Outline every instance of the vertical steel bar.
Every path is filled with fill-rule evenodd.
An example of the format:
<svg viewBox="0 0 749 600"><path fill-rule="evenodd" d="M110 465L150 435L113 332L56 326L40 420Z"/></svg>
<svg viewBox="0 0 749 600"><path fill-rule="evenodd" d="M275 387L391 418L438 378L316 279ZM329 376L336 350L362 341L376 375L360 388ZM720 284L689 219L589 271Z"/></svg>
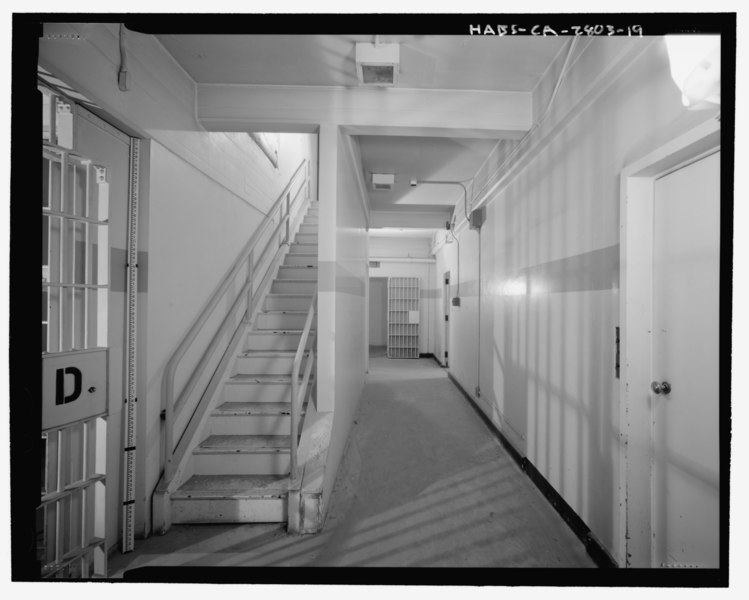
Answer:
<svg viewBox="0 0 749 600"><path fill-rule="evenodd" d="M62 554L62 550L61 527L62 523L61 512L61 500L56 500L55 505L55 562L59 561ZM63 444L64 430L59 428L57 431L57 472L56 491L59 493L62 489L62 472L63 454L65 454L65 449Z"/></svg>
<svg viewBox="0 0 749 600"><path fill-rule="evenodd" d="M86 284L92 283L89 273L90 265L90 229L91 225L88 223L84 223L84 272L83 283ZM84 305L84 323L83 348L87 349L89 345L89 290L83 287ZM91 188L90 184L91 170L93 168L90 163L86 165L86 182L84 206L84 215L87 219L90 215L90 192Z"/></svg>
<svg viewBox="0 0 749 600"><path fill-rule="evenodd" d="M85 481L89 479L88 470L88 439L89 421L85 420L82 425L81 463L81 479ZM87 499L87 488L82 488L81 493L81 503L80 518L81 522L80 533L81 546L84 547L87 545L87 532L86 528L87 506L86 497Z"/></svg>
<svg viewBox="0 0 749 600"><path fill-rule="evenodd" d="M50 144L54 145L58 145L56 116L57 116L57 95L50 95L49 112L49 119L50 133L49 138Z"/></svg>

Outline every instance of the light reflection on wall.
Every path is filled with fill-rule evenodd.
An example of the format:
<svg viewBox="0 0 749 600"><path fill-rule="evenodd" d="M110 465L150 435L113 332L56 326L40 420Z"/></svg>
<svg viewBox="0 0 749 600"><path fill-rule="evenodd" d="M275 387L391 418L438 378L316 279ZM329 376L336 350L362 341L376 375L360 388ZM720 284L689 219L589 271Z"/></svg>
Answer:
<svg viewBox="0 0 749 600"><path fill-rule="evenodd" d="M528 294L528 282L527 277L519 277L517 278L509 279L499 285L499 295L508 296L519 296Z"/></svg>

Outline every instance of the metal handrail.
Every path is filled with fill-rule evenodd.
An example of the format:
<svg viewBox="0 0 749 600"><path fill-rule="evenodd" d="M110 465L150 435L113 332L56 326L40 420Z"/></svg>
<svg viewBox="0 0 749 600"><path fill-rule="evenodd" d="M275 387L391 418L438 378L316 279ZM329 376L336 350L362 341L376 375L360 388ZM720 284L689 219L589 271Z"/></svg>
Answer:
<svg viewBox="0 0 749 600"><path fill-rule="evenodd" d="M237 308L243 304L241 300L247 293L247 316L251 319L254 302L253 290L255 278L255 266L261 264L282 224L286 224L286 244L289 240L289 224L292 205L290 191L300 173L305 172L305 183L310 175L305 168L308 161L304 158L262 222L245 245L196 319L183 338L166 366L162 384L164 408L163 412L165 423L165 450L164 481L170 482L174 474L174 426L176 409L193 390L206 365L236 312ZM174 380L178 365L216 308L238 273L246 263L248 271L245 282L184 388L176 400L174 396ZM261 260L255 263L254 252L256 246L283 205L286 199L286 214L279 220L279 224L269 237L261 254ZM300 192L305 187L304 182L295 193L293 203L295 205Z"/></svg>
<svg viewBox="0 0 749 600"><path fill-rule="evenodd" d="M312 337L312 345L308 353L302 385L299 385L299 374L301 366L301 362L306 350L307 342L311 329L317 302L317 294L315 293L309 308L304 328L294 359L291 377L291 441L290 474L293 479L297 466L298 442L298 427L302 401L306 393L312 367L315 358L314 343L316 335Z"/></svg>

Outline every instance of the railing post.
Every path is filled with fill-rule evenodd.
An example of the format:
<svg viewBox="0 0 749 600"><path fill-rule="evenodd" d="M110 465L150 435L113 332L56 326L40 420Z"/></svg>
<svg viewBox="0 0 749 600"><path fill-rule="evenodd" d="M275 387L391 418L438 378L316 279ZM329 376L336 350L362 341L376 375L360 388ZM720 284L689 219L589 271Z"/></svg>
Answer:
<svg viewBox="0 0 749 600"><path fill-rule="evenodd" d="M290 243L290 192L288 192L286 196L286 238L285 243L288 244Z"/></svg>
<svg viewBox="0 0 749 600"><path fill-rule="evenodd" d="M173 414L173 379L167 376L167 383L165 387L165 431L164 435L165 451L164 477L166 481L170 481L173 476L173 423L174 419Z"/></svg>
<svg viewBox="0 0 749 600"><path fill-rule="evenodd" d="M252 317L253 307L254 270L254 247L250 252L248 258L248 274L247 279L249 283L248 289L247 308L247 318L249 321Z"/></svg>
<svg viewBox="0 0 749 600"><path fill-rule="evenodd" d="M291 394L291 437L290 460L290 479L294 478L297 465L298 439L298 411L296 408L298 392L298 368L292 371Z"/></svg>

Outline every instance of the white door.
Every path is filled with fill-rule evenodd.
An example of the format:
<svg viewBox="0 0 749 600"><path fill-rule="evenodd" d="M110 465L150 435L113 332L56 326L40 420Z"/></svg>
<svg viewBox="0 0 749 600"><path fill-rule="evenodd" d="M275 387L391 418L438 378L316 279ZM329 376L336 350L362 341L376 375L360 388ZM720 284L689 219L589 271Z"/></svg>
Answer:
<svg viewBox="0 0 749 600"><path fill-rule="evenodd" d="M652 364L653 465L652 478L653 522L653 566L718 568L719 564L719 275L720 249L720 156L718 152L655 180L654 201Z"/></svg>

